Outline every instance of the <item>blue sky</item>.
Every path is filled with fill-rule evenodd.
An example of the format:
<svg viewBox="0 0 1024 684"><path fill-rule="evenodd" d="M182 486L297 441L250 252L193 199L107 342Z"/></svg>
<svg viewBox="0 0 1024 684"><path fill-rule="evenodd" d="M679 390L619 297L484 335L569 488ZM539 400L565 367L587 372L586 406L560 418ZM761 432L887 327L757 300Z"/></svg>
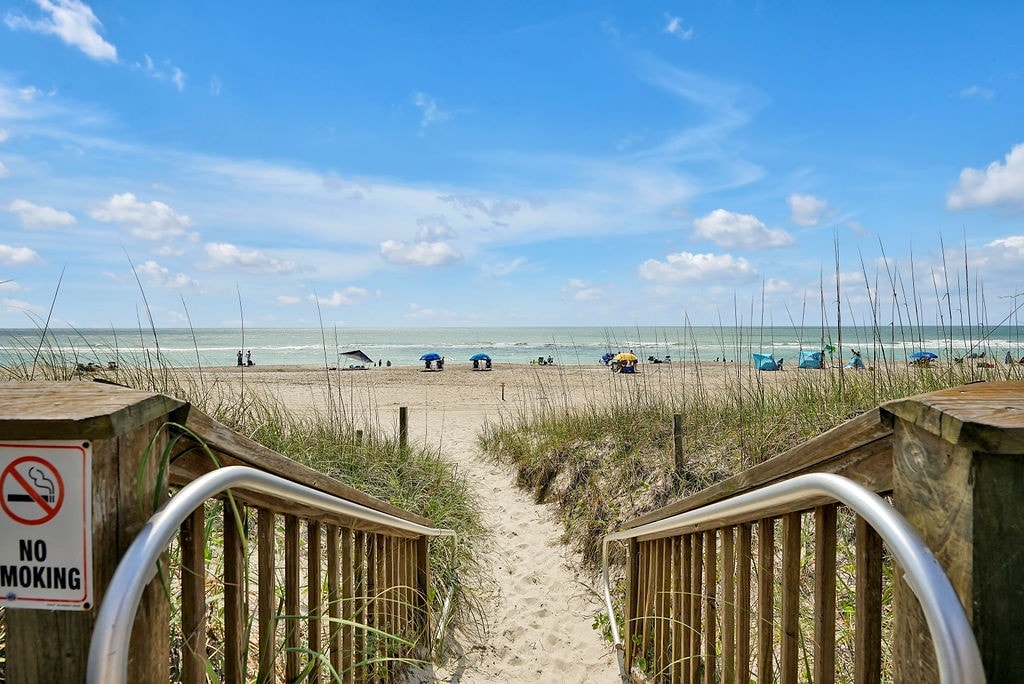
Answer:
<svg viewBox="0 0 1024 684"><path fill-rule="evenodd" d="M839 249L844 320L868 323L868 282L919 294L925 324L938 322L936 293L961 303L966 282L984 294L988 320L1002 320L1024 289L1024 3L736 2L645 3L551 2L344 3L84 2L74 0L0 2L0 290L0 327L31 327L45 320L53 303L53 324L82 327L157 326L271 326L650 325L817 322L824 289L827 311L835 309L835 252ZM885 324L895 315L884 295L878 318Z"/></svg>

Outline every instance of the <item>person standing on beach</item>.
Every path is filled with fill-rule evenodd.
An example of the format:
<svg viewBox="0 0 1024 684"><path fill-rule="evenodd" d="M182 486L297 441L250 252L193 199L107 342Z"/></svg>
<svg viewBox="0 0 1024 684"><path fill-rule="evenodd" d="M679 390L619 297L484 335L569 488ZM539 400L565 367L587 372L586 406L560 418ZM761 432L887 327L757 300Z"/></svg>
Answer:
<svg viewBox="0 0 1024 684"><path fill-rule="evenodd" d="M237 355L237 365L239 366L243 366L243 354L241 350L238 350Z"/></svg>

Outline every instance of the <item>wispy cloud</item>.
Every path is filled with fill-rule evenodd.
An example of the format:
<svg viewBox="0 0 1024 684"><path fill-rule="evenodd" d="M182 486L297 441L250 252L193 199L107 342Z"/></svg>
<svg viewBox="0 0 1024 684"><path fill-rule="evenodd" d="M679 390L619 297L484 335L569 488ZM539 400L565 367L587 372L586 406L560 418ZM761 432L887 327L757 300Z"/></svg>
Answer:
<svg viewBox="0 0 1024 684"><path fill-rule="evenodd" d="M413 96L413 103L421 112L421 128L426 128L429 126L449 120L451 117L450 113L441 110L434 98L422 92L416 91Z"/></svg>
<svg viewBox="0 0 1024 684"><path fill-rule="evenodd" d="M210 77L209 85L210 93L215 96L220 95L222 88L222 83L220 79L215 75Z"/></svg>
<svg viewBox="0 0 1024 684"><path fill-rule="evenodd" d="M666 23L662 31L685 41L691 40L694 35L694 29L691 27L686 27L683 22L682 18L667 14L665 15Z"/></svg>
<svg viewBox="0 0 1024 684"><path fill-rule="evenodd" d="M0 244L0 264L7 265L22 265L41 261L39 255L33 250L27 247L18 247Z"/></svg>
<svg viewBox="0 0 1024 684"><path fill-rule="evenodd" d="M10 172L4 163L0 160L0 179L6 178L10 176Z"/></svg>
<svg viewBox="0 0 1024 684"><path fill-rule="evenodd" d="M697 282L725 282L748 281L757 277L758 273L752 264L743 257L736 258L729 254L720 255L711 253L697 254L686 251L667 255L665 261L650 259L641 264L638 275L643 279L664 284L675 284Z"/></svg>
<svg viewBox="0 0 1024 684"><path fill-rule="evenodd" d="M117 62L117 52L115 47L102 38L99 32L103 26L89 6L78 0L34 0L37 6L45 13L44 17L35 20L18 13L10 12L5 16L5 23L13 30L26 30L43 34L55 35L67 44L77 48L95 60Z"/></svg>
<svg viewBox="0 0 1024 684"><path fill-rule="evenodd" d="M450 265L462 260L463 255L448 243L423 241L410 244L394 240L386 240L380 244L380 254L388 262L399 265L408 265L424 267L434 267Z"/></svg>
<svg viewBox="0 0 1024 684"><path fill-rule="evenodd" d="M1005 157L1005 162L993 161L983 170L968 167L962 170L957 183L947 196L947 208L954 211L987 206L1004 205L1024 206L1024 143L1015 145Z"/></svg>
<svg viewBox="0 0 1024 684"><path fill-rule="evenodd" d="M167 268L152 260L148 260L135 268L137 274L151 286L174 289L194 289L198 287L198 283L190 277L183 273L174 274Z"/></svg>
<svg viewBox="0 0 1024 684"><path fill-rule="evenodd" d="M770 229L754 215L734 213L723 209L717 209L705 216L694 220L695 236L704 239L710 240L720 246L728 248L744 247L749 248L780 247L793 244L794 238L783 229Z"/></svg>
<svg viewBox="0 0 1024 684"><path fill-rule="evenodd" d="M164 60L158 64L147 54L144 54L144 58L143 62L136 62L132 67L141 71L147 76L159 81L168 81L175 85L179 92L183 92L186 84L186 75L181 69L171 64L169 60Z"/></svg>
<svg viewBox="0 0 1024 684"><path fill-rule="evenodd" d="M290 260L272 257L257 249L242 249L235 245L227 243L208 243L205 248L209 261L204 267L214 270L224 268L235 268L246 272L258 274L282 275L300 272L301 268L297 262Z"/></svg>
<svg viewBox="0 0 1024 684"><path fill-rule="evenodd" d="M569 280L563 290L569 299L576 301L597 301L601 299L605 296L605 289L601 287L580 279L573 278Z"/></svg>
<svg viewBox="0 0 1024 684"><path fill-rule="evenodd" d="M993 98L995 93L990 89L975 85L962 89L959 93L960 98L965 99L977 98L982 99L989 99Z"/></svg>
<svg viewBox="0 0 1024 684"><path fill-rule="evenodd" d="M38 205L23 199L16 199L9 203L5 209L17 216L21 225L27 228L63 228L75 225L77 221L73 215L68 212L55 209L51 207Z"/></svg>
<svg viewBox="0 0 1024 684"><path fill-rule="evenodd" d="M366 297L368 293L364 288L351 286L340 291L335 289L329 297L321 297L312 294L308 296L309 301L316 302L323 306L334 307L354 305L358 300Z"/></svg>
<svg viewBox="0 0 1024 684"><path fill-rule="evenodd" d="M140 202L133 193L123 193L114 195L102 205L90 213L94 219L105 222L115 222L127 226L133 235L144 240L158 241L183 236L193 223L187 215L177 213L168 205L160 201Z"/></svg>
<svg viewBox="0 0 1024 684"><path fill-rule="evenodd" d="M790 222L796 225L810 227L818 225L824 216L828 208L828 201L811 195L794 193L787 197L787 202L790 208Z"/></svg>

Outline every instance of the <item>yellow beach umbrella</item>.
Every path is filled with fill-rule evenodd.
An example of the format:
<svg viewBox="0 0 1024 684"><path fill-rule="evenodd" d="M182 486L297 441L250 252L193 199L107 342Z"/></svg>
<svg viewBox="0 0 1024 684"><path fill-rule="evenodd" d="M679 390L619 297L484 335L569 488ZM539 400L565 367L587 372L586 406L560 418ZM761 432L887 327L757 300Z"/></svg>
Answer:
<svg viewBox="0 0 1024 684"><path fill-rule="evenodd" d="M627 352L617 354L614 358L615 361L623 362L624 361L635 362L639 359L632 353Z"/></svg>

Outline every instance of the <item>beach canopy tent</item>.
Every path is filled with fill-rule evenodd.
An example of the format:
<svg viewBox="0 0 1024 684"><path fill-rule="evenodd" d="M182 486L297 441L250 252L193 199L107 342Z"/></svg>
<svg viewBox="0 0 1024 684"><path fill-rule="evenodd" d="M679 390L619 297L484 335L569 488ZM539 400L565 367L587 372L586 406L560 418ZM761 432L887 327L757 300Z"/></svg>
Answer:
<svg viewBox="0 0 1024 684"><path fill-rule="evenodd" d="M909 355L909 360L914 361L933 360L938 359L938 355L932 352L926 351L919 351Z"/></svg>
<svg viewBox="0 0 1024 684"><path fill-rule="evenodd" d="M429 352L422 355L419 360L424 361L436 361L442 359L441 355L435 352Z"/></svg>
<svg viewBox="0 0 1024 684"><path fill-rule="evenodd" d="M850 359L847 365L848 368L857 369L861 369L866 368L859 354L854 354Z"/></svg>
<svg viewBox="0 0 1024 684"><path fill-rule="evenodd" d="M799 356L799 362L798 367L801 368L821 369L823 365L822 352L820 351L800 351Z"/></svg>
<svg viewBox="0 0 1024 684"><path fill-rule="evenodd" d="M781 359L777 362L772 354L765 355L763 354L754 353L752 354L755 367L757 370L772 371L779 370L780 368Z"/></svg>
<svg viewBox="0 0 1024 684"><path fill-rule="evenodd" d="M470 357L470 361L490 361L491 357L484 353L478 353Z"/></svg>
<svg viewBox="0 0 1024 684"><path fill-rule="evenodd" d="M345 352L339 352L339 357L343 357L355 360L361 363L371 365L374 363L372 359L359 349Z"/></svg>

